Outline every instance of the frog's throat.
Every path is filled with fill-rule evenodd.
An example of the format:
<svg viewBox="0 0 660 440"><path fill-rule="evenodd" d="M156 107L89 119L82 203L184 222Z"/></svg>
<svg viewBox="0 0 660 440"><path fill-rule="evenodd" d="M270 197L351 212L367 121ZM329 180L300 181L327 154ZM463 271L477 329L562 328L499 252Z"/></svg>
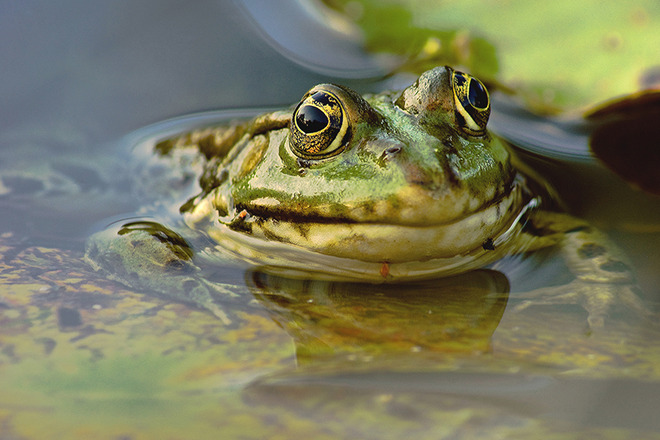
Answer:
<svg viewBox="0 0 660 440"><path fill-rule="evenodd" d="M289 277L334 280L354 280L372 282L419 280L451 275L481 267L517 250L518 243L513 236L519 233L525 212L536 206L519 184L507 196L453 223L427 226L413 226L367 223L304 223L267 219L252 219L243 226L216 223L206 231L217 244L214 252L249 262L267 272Z"/></svg>

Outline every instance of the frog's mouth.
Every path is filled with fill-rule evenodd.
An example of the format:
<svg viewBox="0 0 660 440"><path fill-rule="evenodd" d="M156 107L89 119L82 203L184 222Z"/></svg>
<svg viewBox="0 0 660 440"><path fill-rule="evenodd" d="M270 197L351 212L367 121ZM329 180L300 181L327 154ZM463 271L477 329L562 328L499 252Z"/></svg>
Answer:
<svg viewBox="0 0 660 440"><path fill-rule="evenodd" d="M531 199L518 188L502 199L453 222L426 226L418 226L382 223L363 223L338 219L308 217L301 219L271 216L264 210L251 211L245 206L234 215L220 219L220 227L212 227L207 232L217 244L215 252L244 260L267 272L294 278L376 282L392 282L434 278L460 273L483 266L519 249L523 244L511 237L520 231L521 220L529 209L536 207L537 199Z"/></svg>
<svg viewBox="0 0 660 440"><path fill-rule="evenodd" d="M267 207L248 204L237 204L231 215L221 218L220 222L226 229L266 241L281 243L320 254L341 258L376 263L403 263L427 261L492 250L501 234L511 227L525 202L525 195L520 185L515 185L509 193L456 219L430 224L406 224L378 221L360 222L350 218L315 215L296 215Z"/></svg>

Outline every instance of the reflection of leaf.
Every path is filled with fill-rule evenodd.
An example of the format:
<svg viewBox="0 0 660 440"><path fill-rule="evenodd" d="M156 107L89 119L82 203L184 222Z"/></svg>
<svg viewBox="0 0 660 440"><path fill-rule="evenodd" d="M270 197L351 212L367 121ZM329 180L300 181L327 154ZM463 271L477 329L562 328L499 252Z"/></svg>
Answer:
<svg viewBox="0 0 660 440"><path fill-rule="evenodd" d="M415 26L409 8L394 4L385 4L381 2L365 0L359 13L347 11L348 15L361 27L365 37L365 46L367 50L375 52L384 52L401 56L406 58L401 69L417 74L439 65L459 66L483 78L493 78L499 69L494 46L484 39L464 30L443 30L424 28ZM341 1L329 2L341 10Z"/></svg>

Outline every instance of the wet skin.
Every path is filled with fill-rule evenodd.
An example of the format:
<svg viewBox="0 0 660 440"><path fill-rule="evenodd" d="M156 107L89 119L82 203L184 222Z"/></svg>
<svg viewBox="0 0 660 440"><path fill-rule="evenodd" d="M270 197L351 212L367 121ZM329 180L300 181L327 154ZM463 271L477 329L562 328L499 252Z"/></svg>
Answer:
<svg viewBox="0 0 660 440"><path fill-rule="evenodd" d="M580 219L543 209L542 196L532 189L530 175L522 170L506 143L486 130L491 105L486 87L474 77L446 67L431 69L405 90L363 97L342 86L324 84L313 87L293 109L261 115L248 122L196 130L159 141L153 150L163 158L183 153L193 155L204 165L199 179L201 191L179 208L187 227L213 239L213 258L244 260L270 273L287 277L380 283L439 278L482 267L506 256L552 246L558 247L575 279L568 284L532 291L529 304L580 302L588 312L590 326L601 326L609 308L621 302L641 312L633 274L622 253L601 233ZM157 289L165 283L183 298L210 309L207 291L230 292L199 277L185 239L157 224L138 222L101 232L90 239L87 257L94 267L104 269L123 282L139 288ZM223 312L216 307L212 311L227 320Z"/></svg>

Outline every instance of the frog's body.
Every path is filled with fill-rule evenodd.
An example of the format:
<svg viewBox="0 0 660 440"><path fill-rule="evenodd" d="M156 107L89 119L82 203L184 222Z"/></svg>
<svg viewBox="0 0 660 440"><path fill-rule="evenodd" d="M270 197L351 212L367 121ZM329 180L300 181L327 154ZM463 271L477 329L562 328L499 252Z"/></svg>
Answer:
<svg viewBox="0 0 660 440"><path fill-rule="evenodd" d="M197 130L159 142L155 151L164 156L185 150L199 156L204 164L199 194L180 207L187 225L208 235L216 242L215 253L248 261L270 272L296 277L377 282L395 282L452 275L486 265L505 256L558 244L575 275L575 281L561 293L545 291L543 302L581 298L590 313L590 323L600 323L610 304L620 300L636 305L633 275L620 253L595 229L571 216L543 211L540 197L529 189L527 176L520 172L506 144L485 130L490 110L488 93L479 80L448 68L437 68L423 74L416 83L399 93L388 92L364 98L341 86L321 85L312 88L293 111L271 112L246 123ZM88 256L99 267L108 246L106 240L93 240Z"/></svg>

